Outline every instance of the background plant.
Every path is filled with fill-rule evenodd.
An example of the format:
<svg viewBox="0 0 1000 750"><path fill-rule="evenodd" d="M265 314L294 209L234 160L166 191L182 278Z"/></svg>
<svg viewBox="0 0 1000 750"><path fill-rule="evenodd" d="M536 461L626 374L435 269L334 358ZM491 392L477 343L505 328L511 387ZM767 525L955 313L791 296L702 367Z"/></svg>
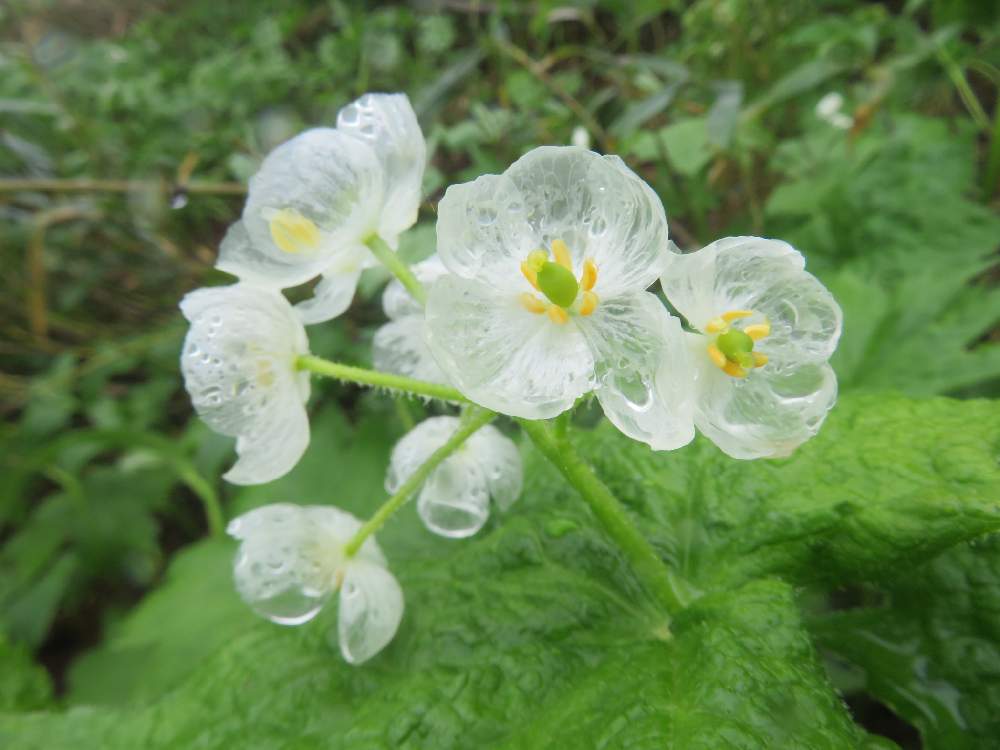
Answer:
<svg viewBox="0 0 1000 750"><path fill-rule="evenodd" d="M689 748L705 728L706 696L723 699L732 664L746 664L752 700L738 722L750 746L841 747L867 742L840 707L830 682L846 696L855 721L910 746L983 748L998 734L995 715L1000 597L994 540L980 536L996 527L996 413L991 401L959 403L929 397L996 398L1000 363L996 277L998 142L996 12L983 2L779 3L734 0L721 3L436 4L268 3L11 3L1 11L0 150L3 268L3 470L0 498L0 701L10 711L101 704L102 711L3 718L0 735L14 746L106 734L120 745L185 743L210 709L231 710L242 682L292 662L312 676L281 705L262 684L208 742L213 747L251 736L239 718L274 717L253 735L262 745L295 736L311 706L358 717L344 745L378 735L387 746L461 747L473 715L481 745L544 746L549 728L607 698L601 686L626 674L659 686L642 705L608 705L579 731L588 741L663 738ZM588 454L658 548L710 592L658 673L642 647L621 648L621 661L597 662L609 648L630 641L620 610L635 584L540 463L518 509L471 542L431 543L409 516L389 527L394 568L415 560L406 590L426 590L439 615L417 612L375 677L349 672L323 651L321 629L277 636L249 618L229 589L229 545L208 539L199 496L220 495L229 516L274 498L321 503L338 466L345 506L363 517L375 506L391 442L433 407L381 399L333 383L317 384L315 443L300 469L273 486L239 490L216 483L231 448L190 416L175 364L184 329L175 302L188 289L222 280L211 268L222 232L240 210L242 183L272 146L309 124L330 122L337 108L367 90L406 90L432 144L422 224L403 238L411 260L432 250L434 209L444 185L499 170L536 144L569 142L581 127L596 149L619 152L663 197L675 241L687 250L729 233L779 236L797 245L846 310L845 334L835 362L844 398L815 444L785 464L734 468L701 443L661 461L598 430ZM372 274L343 324L314 329L315 353L366 364L384 277ZM845 132L817 116L814 105L830 91L841 92L853 126ZM304 739L342 737L344 722L301 729ZM571 560L608 586L565 578ZM496 609L464 617L469 601L496 601ZM483 591L475 583L500 571L513 571ZM800 718L779 697L802 696ZM710 653L722 654L717 670L703 668ZM890 389L915 399L864 395ZM796 545L799 531L824 541ZM760 717L792 716L780 726ZM472 647L491 638L497 651Z"/></svg>

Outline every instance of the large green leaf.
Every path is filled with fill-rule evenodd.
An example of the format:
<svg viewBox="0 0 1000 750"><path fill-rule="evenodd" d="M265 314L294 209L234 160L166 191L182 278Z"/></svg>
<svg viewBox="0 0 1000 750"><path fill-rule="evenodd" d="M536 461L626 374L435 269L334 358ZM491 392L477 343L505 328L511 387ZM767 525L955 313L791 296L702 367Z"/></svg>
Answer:
<svg viewBox="0 0 1000 750"><path fill-rule="evenodd" d="M1000 718L996 710L1000 702L1000 536L974 544L958 546L923 566L900 576L885 587L886 605L834 613L813 622L813 629L823 645L860 669L863 687L921 730L927 750L977 750L994 746L1000 736Z"/></svg>
<svg viewBox="0 0 1000 750"><path fill-rule="evenodd" d="M790 584L876 576L895 564L925 560L943 547L999 527L998 408L992 404L870 396L846 399L818 438L786 461L734 462L704 442L670 454L654 454L606 426L581 435L581 447L664 556L704 593L669 625L647 605L629 566L573 492L539 456L529 453L524 498L473 540L446 541L423 532L410 506L380 536L407 598L406 616L396 638L385 651L360 669L344 664L327 638L335 622L335 604L301 629L286 629L263 622L232 602L225 548L207 542L178 558L165 588L144 603L81 676L105 664L136 697L110 696L108 707L75 706L66 712L0 718L0 745L58 748L85 741L99 747L287 747L520 748L551 747L556 736L569 747L858 749L883 744L856 728L822 671L792 600ZM334 417L320 417L311 454L283 486L303 501L342 500L336 485L336 457L325 437ZM364 433L384 426L360 426L335 440L364 475ZM151 658L128 659L128 644L139 643ZM79 686L72 697L81 702L101 699ZM360 513L358 497L343 497Z"/></svg>

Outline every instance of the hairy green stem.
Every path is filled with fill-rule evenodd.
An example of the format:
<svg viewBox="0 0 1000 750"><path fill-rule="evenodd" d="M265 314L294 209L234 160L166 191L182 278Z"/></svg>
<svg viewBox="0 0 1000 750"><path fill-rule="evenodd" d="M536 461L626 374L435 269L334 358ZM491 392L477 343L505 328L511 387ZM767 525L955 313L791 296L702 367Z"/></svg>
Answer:
<svg viewBox="0 0 1000 750"><path fill-rule="evenodd" d="M660 558L647 540L635 526L620 503L566 439L558 439L547 424L541 421L518 419L519 424L543 455L550 460L588 504L608 533L625 554L640 580L669 617L686 607L692 596L688 588Z"/></svg>
<svg viewBox="0 0 1000 750"><path fill-rule="evenodd" d="M470 402L457 390L448 386L335 362L310 355L297 357L296 367L330 378L366 386L380 387L462 404Z"/></svg>
<svg viewBox="0 0 1000 750"><path fill-rule="evenodd" d="M385 523L419 488L433 470L460 447L470 436L497 416L495 412L474 407L463 418L457 431L421 465L358 531L345 547L345 553L349 558L357 553L367 538L378 531Z"/></svg>
<svg viewBox="0 0 1000 750"><path fill-rule="evenodd" d="M364 241L366 245L372 253L403 285L415 300L419 302L421 306L426 305L427 298L425 288L412 272L410 268L387 244L379 235L373 234Z"/></svg>

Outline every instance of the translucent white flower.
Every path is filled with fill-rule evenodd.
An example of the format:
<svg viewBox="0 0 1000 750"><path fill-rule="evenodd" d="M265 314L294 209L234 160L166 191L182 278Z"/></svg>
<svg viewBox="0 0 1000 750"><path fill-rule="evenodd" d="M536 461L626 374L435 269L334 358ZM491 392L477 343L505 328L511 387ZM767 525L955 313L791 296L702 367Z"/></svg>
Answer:
<svg viewBox="0 0 1000 750"><path fill-rule="evenodd" d="M815 108L816 116L836 128L845 130L849 129L853 126L854 122L853 118L842 111L844 104L844 98L839 92L830 92L820 99Z"/></svg>
<svg viewBox="0 0 1000 750"><path fill-rule="evenodd" d="M180 359L186 388L200 417L215 431L236 438L237 462L223 477L236 484L254 484L270 481L287 473L297 462L309 443L309 422L304 405L310 390L309 373L295 370L296 357L308 354L308 343L302 322L281 294L239 284L231 286L201 289L186 294L179 306L190 324Z"/></svg>
<svg viewBox="0 0 1000 750"><path fill-rule="evenodd" d="M394 279L387 286L382 299L383 308L390 321L376 331L373 342L373 362L376 370L392 373L430 382L446 383L447 379L434 359L426 342L426 325L424 311L400 282ZM447 271L435 254L412 267L412 272L425 288L429 287Z"/></svg>
<svg viewBox="0 0 1000 750"><path fill-rule="evenodd" d="M317 614L334 592L339 591L338 636L340 650L345 660L356 665L370 659L389 643L397 631L404 609L403 594L397 581L387 568L387 562L374 537L368 537L354 557L347 557L344 548L361 527L362 523L349 513L331 506L304 506L282 503L260 507L242 515L230 522L226 531L241 542L234 563L234 579L239 594L257 613L278 624L295 625L305 623Z"/></svg>
<svg viewBox="0 0 1000 750"><path fill-rule="evenodd" d="M471 536L482 528L489 516L489 497L504 511L521 495L523 472L520 454L514 443L493 426L486 425L475 432L451 455L432 471L424 483L417 500L418 512L428 529L443 536L457 538ZM460 418L441 416L425 420L404 436L393 449L385 484L386 490L393 495L413 473L459 429Z"/></svg>
<svg viewBox="0 0 1000 750"><path fill-rule="evenodd" d="M697 332L687 335L695 365L697 402L695 409L695 425L727 454L742 459L785 456L818 431L837 394L836 376L827 361L836 348L842 325L842 312L832 295L805 269L803 256L786 242L754 237L737 237L721 239L692 254L671 256L661 282L667 298Z"/></svg>
<svg viewBox="0 0 1000 750"><path fill-rule="evenodd" d="M339 111L336 128L316 128L302 133L271 151L250 183L248 197L241 220L230 229L223 241L217 266L247 282L275 289L292 287L322 274L313 297L296 306L306 323L322 322L341 314L350 304L361 270L377 263L365 243L376 234L395 250L399 235L416 221L427 148L408 98L402 94L367 94Z"/></svg>
<svg viewBox="0 0 1000 750"><path fill-rule="evenodd" d="M440 203L437 227L439 256L450 273L435 282L426 309L429 347L451 383L474 401L496 411L531 419L551 418L571 407L579 396L594 391L610 420L623 432L658 449L678 448L693 437L690 378L679 324L647 289L664 268L668 223L657 195L616 156L602 156L573 146L537 148L521 158L502 175L485 175L470 183L450 187Z"/></svg>

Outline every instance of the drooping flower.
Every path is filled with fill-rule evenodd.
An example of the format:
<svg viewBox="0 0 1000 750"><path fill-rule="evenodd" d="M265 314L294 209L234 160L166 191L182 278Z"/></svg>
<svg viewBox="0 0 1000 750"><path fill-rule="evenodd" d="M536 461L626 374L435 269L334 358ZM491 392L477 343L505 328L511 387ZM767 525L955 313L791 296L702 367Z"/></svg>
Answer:
<svg viewBox="0 0 1000 750"><path fill-rule="evenodd" d="M696 331L687 335L696 371L695 424L728 455L743 459L786 456L817 432L837 397L836 374L827 362L837 346L842 326L842 312L830 292L806 270L802 255L785 242L754 237L723 238L692 254L671 254L661 282L667 298Z"/></svg>
<svg viewBox="0 0 1000 750"><path fill-rule="evenodd" d="M417 500L418 513L429 530L446 537L459 538L474 535L485 523L490 513L489 502L491 497L502 510L506 510L519 496L522 488L523 476L521 457L515 444L492 425L486 425L475 432L451 455L433 470L424 483ZM394 447L385 483L386 490L393 495L419 467L459 429L460 418L441 416L426 419L405 435Z"/></svg>
<svg viewBox="0 0 1000 750"><path fill-rule="evenodd" d="M668 226L661 202L651 188L614 156L601 156L577 147L541 147L526 154L501 175L485 175L472 182L450 187L438 207L438 253L449 273L438 280L430 291L426 314L430 349L451 383L473 401L499 412L530 419L551 418L571 407L577 398L593 390L610 420L626 434L659 449L677 448L692 439L690 379L678 320L670 316L656 297L645 291L664 268Z"/></svg>
<svg viewBox="0 0 1000 750"><path fill-rule="evenodd" d="M423 307L416 301L399 281L394 279L387 286L382 299L384 312L390 320L376 331L373 342L373 362L376 369L421 380L438 383L446 383L447 379L434 359L426 343L426 325ZM447 272L438 257L434 255L413 266L411 270L420 283L427 287Z"/></svg>
<svg viewBox="0 0 1000 750"><path fill-rule="evenodd" d="M234 563L234 580L240 596L259 614L278 624L299 625L312 619L334 593L339 591L338 640L343 659L355 665L370 659L389 643L397 631L404 609L403 594L374 538L369 537L353 557L347 557L344 548L361 527L361 522L350 514L333 506L303 506L281 503L260 507L242 515L230 522L226 532L241 542Z"/></svg>
<svg viewBox="0 0 1000 750"><path fill-rule="evenodd" d="M318 323L338 316L349 306L362 270L377 264L366 244L375 234L395 250L399 235L416 221L427 148L408 98L403 94L367 94L339 111L336 128L311 128L279 146L266 157L258 173L250 180L249 193L242 217L224 237L217 266L244 281L273 289L288 288L322 275L312 297L296 306L306 323Z"/></svg>
<svg viewBox="0 0 1000 750"><path fill-rule="evenodd" d="M302 322L282 294L239 284L231 286L201 289L188 293L179 304L190 325L181 353L181 368L188 393L199 416L215 431L236 438L237 462L223 477L236 484L266 483L285 474L295 465L309 444L309 423L304 405L310 392L309 373L295 370L296 357L308 354L308 343Z"/></svg>

